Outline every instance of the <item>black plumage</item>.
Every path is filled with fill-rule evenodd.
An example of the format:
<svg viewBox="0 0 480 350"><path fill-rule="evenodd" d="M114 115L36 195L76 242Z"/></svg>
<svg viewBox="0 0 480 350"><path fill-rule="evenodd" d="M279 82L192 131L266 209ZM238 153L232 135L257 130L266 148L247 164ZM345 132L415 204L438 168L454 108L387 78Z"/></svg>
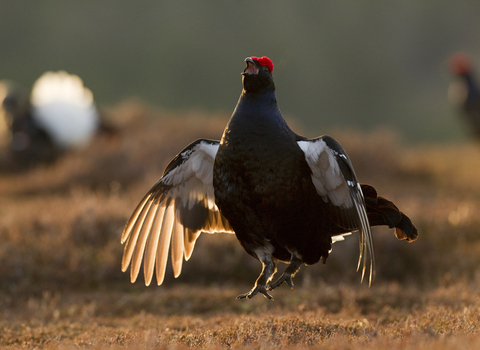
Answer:
<svg viewBox="0 0 480 350"><path fill-rule="evenodd" d="M182 258L189 259L199 232L234 232L245 251L262 262L262 271L252 290L237 298L250 298L259 293L272 300L268 292L285 282L293 288L293 277L302 264L315 264L321 259L325 262L331 250L332 241L344 239L342 235L359 229L360 245L359 267L373 280L375 265L370 225L385 225L396 228L396 237L411 241L417 238L416 227L390 201L378 196L373 187L359 184L348 156L338 142L328 136L308 139L293 132L286 123L278 107L272 75L273 65L268 58L249 57L243 75L243 90L232 116L226 127L220 142L212 140L196 140L172 160L159 181L142 200L127 224L122 236L122 243L126 243L122 266L124 272L131 263L131 281L136 281L143 258L146 284L150 284L155 268L158 284L162 284L170 243L174 273L177 277L181 271ZM271 284L278 260L289 264L280 278Z"/></svg>
<svg viewBox="0 0 480 350"><path fill-rule="evenodd" d="M3 115L4 121L9 130L9 149L11 157L15 160L14 164L16 168L27 168L34 164L41 163L52 163L58 156L61 152L56 146L54 140L45 128L40 125L33 115L32 110L33 108L27 94L18 87L11 83L4 82L0 82L0 88L4 91L0 98L0 115Z"/></svg>

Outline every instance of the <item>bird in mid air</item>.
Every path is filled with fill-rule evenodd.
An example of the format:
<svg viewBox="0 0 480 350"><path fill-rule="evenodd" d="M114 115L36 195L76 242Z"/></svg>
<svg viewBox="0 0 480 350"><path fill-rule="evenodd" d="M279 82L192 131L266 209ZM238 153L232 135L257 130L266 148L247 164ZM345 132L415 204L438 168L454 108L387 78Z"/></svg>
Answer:
<svg viewBox="0 0 480 350"><path fill-rule="evenodd" d="M155 270L158 285L163 283L169 250L175 277L180 275L183 259L190 259L196 240L201 232L233 232L246 252L262 262L262 270L252 289L236 298L249 299L259 293L272 300L269 292L284 282L293 288L293 278L301 266L314 264L321 260L325 263L334 241L343 240L343 235L359 230L360 255L358 264L363 276L367 272L370 283L374 278L375 263L371 225L386 225L395 229L396 238L414 241L418 235L415 225L393 203L378 195L375 189L368 185L360 185L347 154L336 140L329 136L308 139L293 132L286 123L278 107L272 75L273 63L268 57L248 57L242 74L243 89L236 107L225 129L220 141L200 139L192 143L179 153L166 168L163 175L140 202L125 227L120 241L125 244L121 270L131 269L131 282L136 281L143 259L145 283L150 284ZM282 275L272 283L278 261L288 264Z"/></svg>

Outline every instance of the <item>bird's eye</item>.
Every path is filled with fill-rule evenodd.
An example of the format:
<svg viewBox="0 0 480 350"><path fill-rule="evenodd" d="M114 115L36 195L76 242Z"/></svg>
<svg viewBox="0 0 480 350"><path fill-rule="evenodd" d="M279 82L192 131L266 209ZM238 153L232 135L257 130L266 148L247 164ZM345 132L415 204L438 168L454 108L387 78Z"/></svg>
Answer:
<svg viewBox="0 0 480 350"><path fill-rule="evenodd" d="M268 71L268 67L266 66L262 66L262 68L264 71Z"/></svg>

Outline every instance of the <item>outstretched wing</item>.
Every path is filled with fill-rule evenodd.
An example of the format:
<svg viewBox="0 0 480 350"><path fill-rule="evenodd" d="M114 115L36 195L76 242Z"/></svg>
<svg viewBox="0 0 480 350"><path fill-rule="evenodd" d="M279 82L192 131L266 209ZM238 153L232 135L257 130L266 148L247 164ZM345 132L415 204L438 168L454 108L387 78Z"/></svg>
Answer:
<svg viewBox="0 0 480 350"><path fill-rule="evenodd" d="M170 162L161 178L149 191L137 207L127 223L122 235L121 244L126 242L122 262L122 271L126 271L131 263L131 281L135 282L144 258L144 272L146 285L150 284L155 269L158 286L163 283L170 246L174 276L178 277L181 273L183 257L187 261L192 253L196 240L202 231L210 233L219 232L225 232L234 233L228 222L221 214L215 203L213 184L213 164L219 145L219 141L200 139L189 145Z"/></svg>
<svg viewBox="0 0 480 350"><path fill-rule="evenodd" d="M362 280L369 264L369 283L373 282L375 271L375 262L372 235L367 215L364 197L351 163L346 153L338 142L330 136L323 136L315 139L298 141L298 144L303 151L307 162L311 169L312 173L311 177L317 191L324 201L331 206L332 218L337 225L347 230L359 230L360 255L357 270L362 266Z"/></svg>

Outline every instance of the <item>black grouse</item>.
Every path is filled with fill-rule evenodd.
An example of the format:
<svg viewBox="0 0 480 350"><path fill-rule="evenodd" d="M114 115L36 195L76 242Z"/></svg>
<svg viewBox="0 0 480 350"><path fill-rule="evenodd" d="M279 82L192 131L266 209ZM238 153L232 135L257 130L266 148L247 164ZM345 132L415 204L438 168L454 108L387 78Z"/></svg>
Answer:
<svg viewBox="0 0 480 350"><path fill-rule="evenodd" d="M475 137L480 138L480 88L478 84L469 59L465 53L458 53L449 58L450 68L456 79L451 83L448 91L449 97L454 103L458 104Z"/></svg>
<svg viewBox="0 0 480 350"><path fill-rule="evenodd" d="M308 139L293 132L286 123L278 107L272 75L273 63L268 57L250 57L245 60L247 65L243 73L243 89L236 107L220 141L201 139L190 144L171 161L163 175L138 205L123 231L121 242L126 244L121 267L124 272L131 264L131 282L136 281L143 258L145 282L149 286L155 269L158 286L163 283L169 249L175 278L181 273L182 259L189 260L196 240L201 232L234 232L245 251L262 262L262 271L252 290L236 297L249 299L260 293L269 299L273 299L268 292L285 282L293 288L292 279L301 266L317 263L321 258L325 264L334 241L343 239L343 235L353 230L359 230L360 249L359 266L363 276L367 271L370 283L374 277L375 263L370 225L387 225L394 228L397 238L414 241L418 234L414 225L393 203L377 195L374 187L359 184L348 156L336 140L328 136ZM282 275L272 283L278 260L289 264Z"/></svg>
<svg viewBox="0 0 480 350"><path fill-rule="evenodd" d="M0 116L7 132L7 137L13 166L20 169L41 163L50 163L54 161L66 150L75 148L85 144L92 138L102 124L95 106L92 92L83 85L83 81L76 75L69 74L63 70L56 72L47 72L35 81L30 96L20 88L9 82L0 81Z"/></svg>

